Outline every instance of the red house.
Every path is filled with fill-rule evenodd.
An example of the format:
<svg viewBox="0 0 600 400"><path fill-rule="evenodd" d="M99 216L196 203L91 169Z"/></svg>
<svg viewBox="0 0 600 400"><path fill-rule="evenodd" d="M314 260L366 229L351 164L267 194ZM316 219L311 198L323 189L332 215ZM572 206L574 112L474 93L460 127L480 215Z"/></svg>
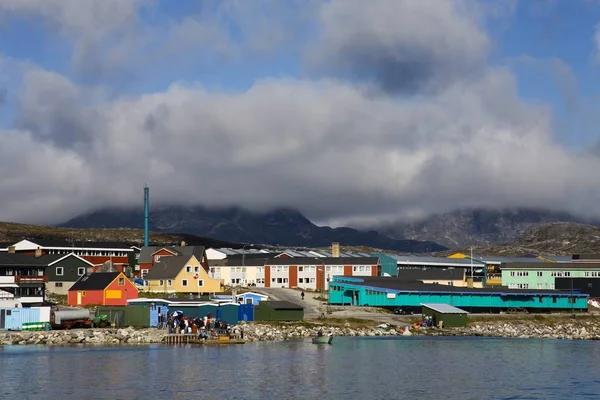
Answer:
<svg viewBox="0 0 600 400"><path fill-rule="evenodd" d="M69 290L68 295L68 305L73 306L102 305L123 306L127 305L127 300L138 298L138 290L132 282L121 272L97 272L82 276Z"/></svg>

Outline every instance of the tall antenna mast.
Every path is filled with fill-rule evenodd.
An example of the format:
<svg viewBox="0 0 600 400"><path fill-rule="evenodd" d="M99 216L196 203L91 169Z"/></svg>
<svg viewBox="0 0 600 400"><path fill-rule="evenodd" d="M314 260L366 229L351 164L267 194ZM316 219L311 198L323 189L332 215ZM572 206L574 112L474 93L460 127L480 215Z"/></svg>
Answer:
<svg viewBox="0 0 600 400"><path fill-rule="evenodd" d="M148 184L149 183L145 182L144 191L144 245L146 248L149 244L149 189Z"/></svg>

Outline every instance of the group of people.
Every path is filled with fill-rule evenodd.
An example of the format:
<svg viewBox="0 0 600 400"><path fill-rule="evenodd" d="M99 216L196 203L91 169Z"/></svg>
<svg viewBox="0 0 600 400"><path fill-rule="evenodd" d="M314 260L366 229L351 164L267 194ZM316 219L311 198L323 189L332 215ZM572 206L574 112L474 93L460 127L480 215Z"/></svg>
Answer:
<svg viewBox="0 0 600 400"><path fill-rule="evenodd" d="M215 334L217 330L223 330L228 332L229 329L227 323L216 318L213 318L210 312L202 318L198 317L193 318L182 315L175 314L168 318L167 327L170 334L189 334L198 336L203 339L207 339L211 334Z"/></svg>

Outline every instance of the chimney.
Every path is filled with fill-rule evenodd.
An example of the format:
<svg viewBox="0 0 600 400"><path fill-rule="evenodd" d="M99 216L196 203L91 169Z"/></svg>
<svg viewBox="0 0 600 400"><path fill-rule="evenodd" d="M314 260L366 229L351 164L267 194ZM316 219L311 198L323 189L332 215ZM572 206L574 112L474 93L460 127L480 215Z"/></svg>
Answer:
<svg viewBox="0 0 600 400"><path fill-rule="evenodd" d="M42 250L39 246L35 251L35 257L38 258L42 256Z"/></svg>
<svg viewBox="0 0 600 400"><path fill-rule="evenodd" d="M339 242L333 242L331 246L331 252L333 257L340 257L340 247Z"/></svg>
<svg viewBox="0 0 600 400"><path fill-rule="evenodd" d="M16 250L15 246L9 246L8 251L8 253L12 253L14 254Z"/></svg>

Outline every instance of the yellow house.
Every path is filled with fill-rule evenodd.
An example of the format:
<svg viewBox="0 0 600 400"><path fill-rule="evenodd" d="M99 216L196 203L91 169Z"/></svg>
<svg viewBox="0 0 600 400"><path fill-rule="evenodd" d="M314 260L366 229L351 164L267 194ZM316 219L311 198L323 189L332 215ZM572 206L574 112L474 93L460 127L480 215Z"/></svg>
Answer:
<svg viewBox="0 0 600 400"><path fill-rule="evenodd" d="M181 255L179 256L169 256L161 257L159 262L155 263L151 270L146 274L144 285L145 290L151 292L184 293L217 293L222 291L221 280L211 278L208 273L208 266L205 255L202 260L198 260L196 256L191 256Z"/></svg>

